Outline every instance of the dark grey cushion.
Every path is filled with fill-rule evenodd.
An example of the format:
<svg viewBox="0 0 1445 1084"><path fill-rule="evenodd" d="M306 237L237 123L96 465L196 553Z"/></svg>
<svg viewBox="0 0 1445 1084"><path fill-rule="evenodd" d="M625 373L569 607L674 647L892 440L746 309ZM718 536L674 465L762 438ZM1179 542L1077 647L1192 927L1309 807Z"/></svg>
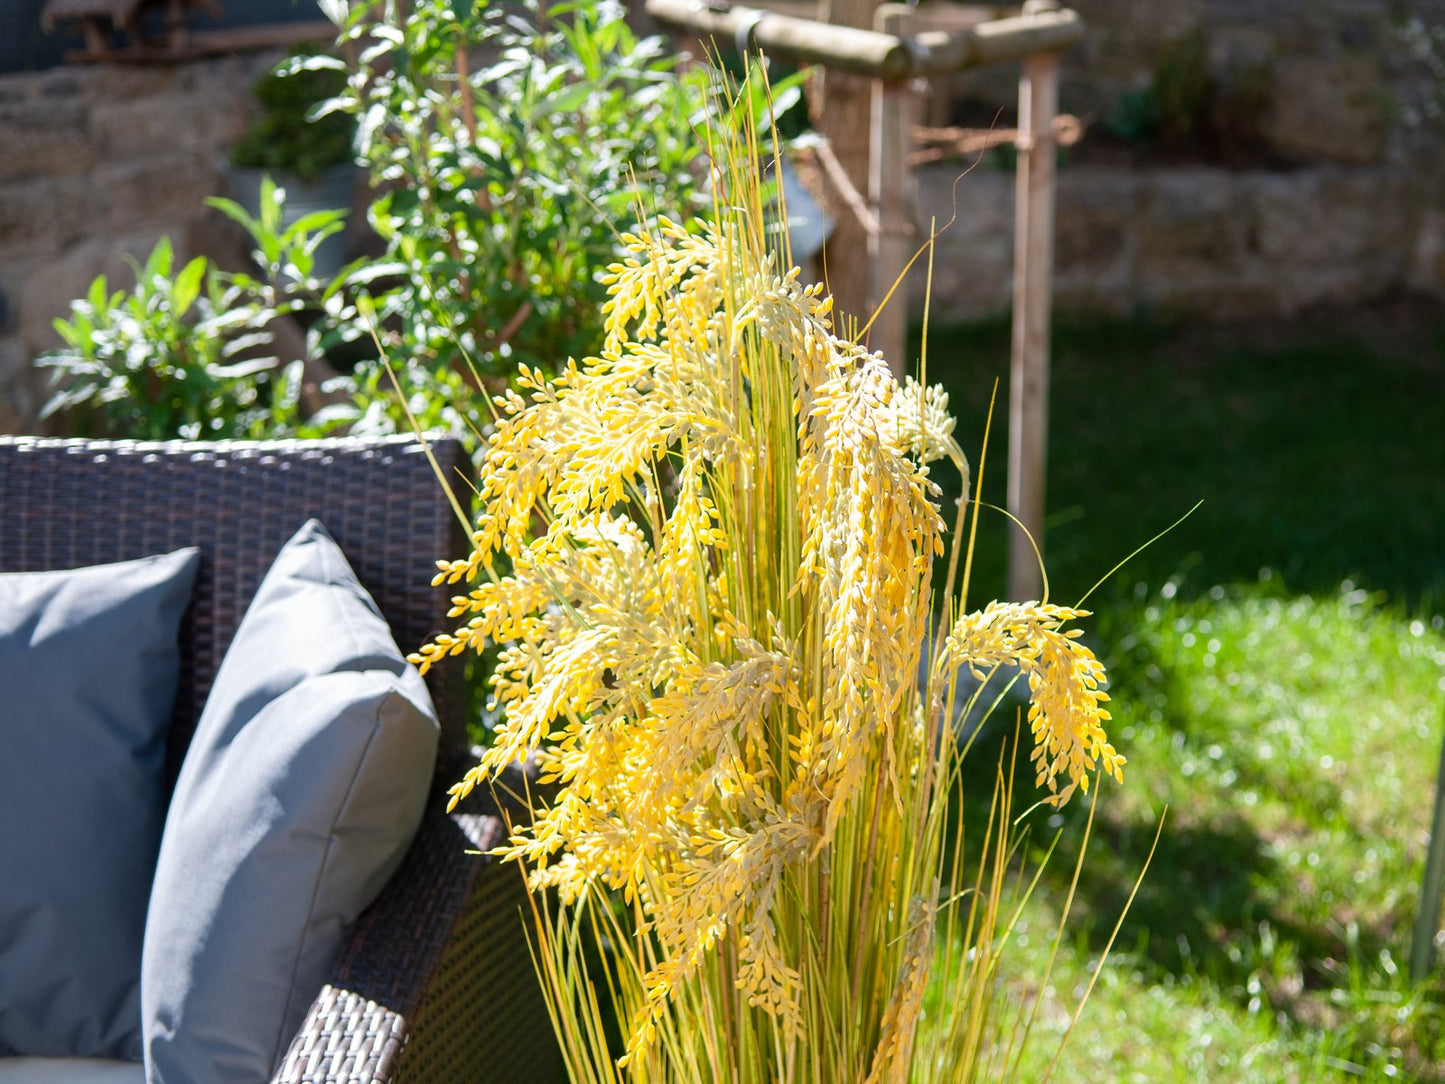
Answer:
<svg viewBox="0 0 1445 1084"><path fill-rule="evenodd" d="M439 727L424 682L398 649L382 617L324 528L313 519L285 546L260 586L224 658L181 771L165 828L148 918L142 976L146 1070L150 1084L252 1084L270 1077L326 976L345 931L393 873L417 828L434 770Z"/></svg>
<svg viewBox="0 0 1445 1084"><path fill-rule="evenodd" d="M65 571L0 574L0 1055L140 1058L139 970L147 900L163 823L165 742L179 676L177 633L200 561L196 548L139 560Z"/></svg>

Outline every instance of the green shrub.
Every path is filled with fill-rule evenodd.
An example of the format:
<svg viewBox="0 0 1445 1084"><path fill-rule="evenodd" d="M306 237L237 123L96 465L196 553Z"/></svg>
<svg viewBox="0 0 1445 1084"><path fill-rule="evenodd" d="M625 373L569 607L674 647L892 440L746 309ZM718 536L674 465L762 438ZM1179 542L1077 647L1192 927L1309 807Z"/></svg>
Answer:
<svg viewBox="0 0 1445 1084"><path fill-rule="evenodd" d="M253 91L263 110L231 153L232 163L239 167L291 174L308 183L316 180L328 169L351 161L355 125L352 118L334 112L313 119L313 111L345 90L345 75L329 67L291 63L275 68L256 81ZM312 54L293 49L292 59L305 61Z"/></svg>
<svg viewBox="0 0 1445 1084"><path fill-rule="evenodd" d="M404 20L391 3L374 13L355 9L341 37L354 56L349 94L334 105L359 117L358 150L380 192L369 211L370 223L385 244L385 263L400 273L378 281L374 267L362 266L352 285L373 291L387 356L407 361L403 381L414 391L439 380L509 376L521 362L547 370L600 348L605 291L597 277L617 256L618 236L639 217L657 211L685 212L693 203L698 181L691 169L699 144L692 131L708 101L701 77L677 74L659 39L639 40L623 22L624 8L608 0L546 7L534 0L503 7L464 0L430 0L410 5ZM357 387L368 402L390 387L379 366L364 366ZM417 403L456 402L453 396L421 395Z"/></svg>
<svg viewBox="0 0 1445 1084"><path fill-rule="evenodd" d="M320 78L346 89L310 112L314 124L356 124L356 156L369 167L376 194L367 213L381 247L325 283L313 276L314 234L340 229L340 219L308 220L299 232L252 218L228 201L212 201L251 232L262 276L226 275L202 263L184 272L208 290L179 305L168 259L150 261L134 293L110 296L102 282L66 321L68 349L48 359L62 390L47 412L67 411L77 429L88 425L73 410L102 408L96 424L145 436L224 435L337 427L379 432L421 426L469 433L472 393L504 382L522 362L549 371L601 348L605 290L597 278L619 253L619 237L638 220L661 212L684 218L699 198L697 126L710 108L704 76L679 74L659 39L638 39L624 23L622 5L602 0L545 6L533 0L503 7L466 0L428 0L413 4L354 5L344 17L336 56L291 56L266 86L312 101ZM341 371L334 390L346 399L304 427L291 388L278 398L278 363L230 362L239 328L260 343L272 318L297 314L307 325L308 359L332 358ZM189 380L184 392L165 387Z"/></svg>
<svg viewBox="0 0 1445 1084"><path fill-rule="evenodd" d="M66 346L42 357L36 364L51 370L54 393L42 410L42 419L63 412L72 435L164 439L254 438L314 432L325 419L304 423L299 411L302 361L285 364L263 352L271 343L271 321L295 312L324 289L312 273L317 245L341 227L343 212L318 211L282 228L284 193L267 179L262 185L260 217L253 218L230 200L212 202L246 228L255 246L253 256L264 277L222 271L199 256L177 271L170 239L161 238L143 265L130 260L136 280L133 290L112 292L104 275L94 281L86 297L72 303L69 316L54 323Z"/></svg>

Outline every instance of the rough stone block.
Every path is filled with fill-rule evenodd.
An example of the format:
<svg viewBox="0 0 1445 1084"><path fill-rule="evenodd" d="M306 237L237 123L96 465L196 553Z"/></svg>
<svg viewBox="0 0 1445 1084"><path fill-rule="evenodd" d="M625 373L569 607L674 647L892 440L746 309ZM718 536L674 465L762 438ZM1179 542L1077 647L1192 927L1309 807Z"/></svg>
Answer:
<svg viewBox="0 0 1445 1084"><path fill-rule="evenodd" d="M1317 203L1320 176L1313 172L1263 173L1248 179L1251 220L1251 249L1267 261L1296 261L1328 259L1335 244L1327 223L1322 222Z"/></svg>
<svg viewBox="0 0 1445 1084"><path fill-rule="evenodd" d="M1180 262L1216 266L1234 261L1244 247L1246 228L1236 174L1224 170L1199 168L1153 170L1142 177L1133 228L1137 231L1140 262L1146 264Z"/></svg>
<svg viewBox="0 0 1445 1084"><path fill-rule="evenodd" d="M38 177L0 182L0 248L40 243L61 246L79 235L89 217L90 189L83 176L59 177Z"/></svg>
<svg viewBox="0 0 1445 1084"><path fill-rule="evenodd" d="M1105 211L1071 210L1061 207L1055 221L1055 240L1054 263L1056 273L1062 275L1072 272L1092 273L1125 260L1129 246L1128 225L1123 214Z"/></svg>
<svg viewBox="0 0 1445 1084"><path fill-rule="evenodd" d="M1422 217L1417 234L1409 276L1408 284L1413 289L1445 297L1445 210L1429 209Z"/></svg>
<svg viewBox="0 0 1445 1084"><path fill-rule="evenodd" d="M1390 170L1342 170L1331 168L1284 174L1263 175L1252 179L1256 247L1262 258L1277 264L1281 274L1313 274L1317 264L1354 262L1393 249L1408 251L1408 198L1403 181Z"/></svg>
<svg viewBox="0 0 1445 1084"><path fill-rule="evenodd" d="M228 147L236 142L244 131L247 115L233 94L230 98L217 94L199 95L178 90L176 92L95 104L90 121L99 155L109 159L141 159L159 155L203 151L224 158Z"/></svg>
<svg viewBox="0 0 1445 1084"><path fill-rule="evenodd" d="M1382 161L1388 140L1387 87L1377 55L1348 53L1337 56L1296 56L1283 58L1275 65L1270 106L1263 119L1260 132L1270 148L1287 159L1365 164Z"/></svg>
<svg viewBox="0 0 1445 1084"><path fill-rule="evenodd" d="M1266 25L1211 22L1207 45L1209 67L1212 72L1226 72L1270 67L1279 47L1277 27Z"/></svg>
<svg viewBox="0 0 1445 1084"><path fill-rule="evenodd" d="M192 149L195 144L195 133L189 125L178 121L171 109L176 100L173 96L151 96L96 103L92 118L97 146L102 157L111 161L149 158Z"/></svg>
<svg viewBox="0 0 1445 1084"><path fill-rule="evenodd" d="M19 372L28 367L28 360L22 345L17 337L12 335L0 336L0 383L13 379Z"/></svg>
<svg viewBox="0 0 1445 1084"><path fill-rule="evenodd" d="M90 65L85 68L86 96L93 101L111 102L155 96L174 92L179 81L178 68L171 65Z"/></svg>
<svg viewBox="0 0 1445 1084"><path fill-rule="evenodd" d="M71 100L55 101L29 96L23 100L0 104L0 169L0 180L16 178L65 176L83 173L93 165L96 155L88 128L88 110L83 102Z"/></svg>
<svg viewBox="0 0 1445 1084"><path fill-rule="evenodd" d="M20 297L19 341L28 352L34 355L62 344L53 326L54 319L69 314L71 302L84 296L97 276L106 274L110 290L134 288L135 278L125 256L143 262L158 239L159 234L133 234L120 237L97 237L74 246L59 257L34 268L25 281Z"/></svg>
<svg viewBox="0 0 1445 1084"><path fill-rule="evenodd" d="M1217 168L1184 166L1180 167L1160 167L1146 170L1141 173L1138 203L1141 210L1158 215L1168 221L1186 221L1191 219L1216 217L1228 214L1236 207L1238 200L1237 173Z"/></svg>
<svg viewBox="0 0 1445 1084"><path fill-rule="evenodd" d="M204 212L204 198L222 190L221 170L214 156L192 152L138 160L130 159L103 166L95 172L93 182L97 191L105 193L104 214L97 232L123 233L128 231L151 230L182 236L191 218Z"/></svg>
<svg viewBox="0 0 1445 1084"><path fill-rule="evenodd" d="M4 336L0 341L0 434L18 434L36 432L38 412L41 404L39 400L40 374L31 371L29 359L17 338Z"/></svg>
<svg viewBox="0 0 1445 1084"><path fill-rule="evenodd" d="M1197 273L1177 274L1171 278L1153 277L1141 272L1136 285L1136 307L1168 314L1219 320L1234 320L1260 316L1274 316L1288 314L1293 307L1289 298L1279 289L1280 283L1263 278L1243 275Z"/></svg>
<svg viewBox="0 0 1445 1084"><path fill-rule="evenodd" d="M1324 304L1341 305L1359 304L1378 300L1398 291L1403 284L1405 267L1403 261L1389 257L1373 256L1357 261L1314 266L1287 278L1278 279L1278 289L1283 299L1283 311L1291 314Z"/></svg>
<svg viewBox="0 0 1445 1084"><path fill-rule="evenodd" d="M20 104L42 98L54 100L83 97L85 89L85 79L77 68L60 68L42 72L26 72L10 73L0 76L0 106Z"/></svg>
<svg viewBox="0 0 1445 1084"><path fill-rule="evenodd" d="M1108 276L1111 270L1131 263L1136 242L1134 224L1137 218L1141 187L1139 178L1133 172L1087 167L1061 169L1057 175L1057 195L1055 217L1055 272L1062 277L1076 271L1082 275Z"/></svg>
<svg viewBox="0 0 1445 1084"><path fill-rule="evenodd" d="M237 99L249 97L252 84L276 65L286 54L280 50L269 50L251 54L217 58L187 66L179 72L183 92L187 94L212 95Z"/></svg>

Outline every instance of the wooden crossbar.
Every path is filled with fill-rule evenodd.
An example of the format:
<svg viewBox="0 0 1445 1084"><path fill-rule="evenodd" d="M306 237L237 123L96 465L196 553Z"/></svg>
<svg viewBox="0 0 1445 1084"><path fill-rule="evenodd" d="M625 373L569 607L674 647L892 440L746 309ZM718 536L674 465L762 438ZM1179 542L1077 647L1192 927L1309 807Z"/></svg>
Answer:
<svg viewBox="0 0 1445 1084"><path fill-rule="evenodd" d="M1083 38L1083 23L1073 10L1046 11L987 21L956 31L931 30L906 36L833 25L753 7L711 5L700 0L647 0L646 11L660 22L724 40L740 40L771 55L894 82L1018 60L1031 55L1068 49Z"/></svg>

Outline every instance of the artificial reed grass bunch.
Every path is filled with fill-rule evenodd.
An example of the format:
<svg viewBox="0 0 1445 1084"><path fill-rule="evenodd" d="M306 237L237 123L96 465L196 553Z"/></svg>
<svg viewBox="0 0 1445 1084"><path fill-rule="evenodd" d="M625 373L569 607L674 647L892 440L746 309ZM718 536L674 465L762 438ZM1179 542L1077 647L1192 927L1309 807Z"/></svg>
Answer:
<svg viewBox="0 0 1445 1084"><path fill-rule="evenodd" d="M928 461L945 455L964 465L942 391L895 380L883 358L834 333L830 298L790 269L766 204L757 146L736 136L721 151L712 219L685 225L663 219L626 237L626 258L609 269L604 350L549 379L530 369L497 402L479 487L482 511L466 557L442 563L436 583L466 584L451 613L462 624L412 657L424 670L447 656L497 645L491 688L503 719L481 760L452 791L455 802L520 758L534 757L555 795L530 824L517 824L501 854L525 864L532 888L557 900L538 902L539 963L569 1069L575 1080L876 1082L908 1079L942 911L959 912L957 874L945 874L948 793L960 756L950 700L958 670L1020 666L1030 682L1037 782L1060 803L1098 767L1118 777L1123 761L1106 739L1102 668L1064 623L1079 614L1043 603L994 605L935 629L933 570L945 533ZM608 1050L605 1002L622 1016L622 1050ZM981 913L969 936L991 945L994 919ZM957 989L987 994L984 969Z"/></svg>

